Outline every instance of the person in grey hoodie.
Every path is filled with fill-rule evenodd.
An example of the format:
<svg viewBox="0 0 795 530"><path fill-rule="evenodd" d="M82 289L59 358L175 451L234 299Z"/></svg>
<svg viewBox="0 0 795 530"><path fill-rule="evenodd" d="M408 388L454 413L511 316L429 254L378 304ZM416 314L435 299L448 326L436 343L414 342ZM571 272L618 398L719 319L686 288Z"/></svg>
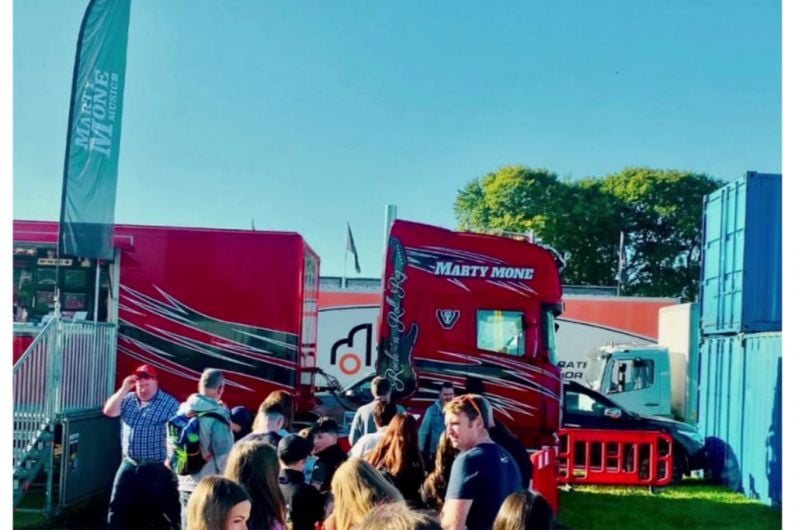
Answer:
<svg viewBox="0 0 795 530"><path fill-rule="evenodd" d="M205 369L199 381L199 392L191 395L187 400L180 405L178 414L201 414L212 412L224 417L226 421L222 421L215 417L209 416L201 417L199 421L200 449L206 462L199 472L191 475L181 475L177 476L181 508L182 529L187 530L187 508L189 497L203 477L210 475L222 475L224 470L229 453L234 443L234 437L231 427L230 413L221 402L221 398L224 387L224 377L222 371L215 369ZM174 449L169 447L170 453Z"/></svg>
<svg viewBox="0 0 795 530"><path fill-rule="evenodd" d="M439 399L431 404L424 414L418 435L419 439L419 444L421 452L429 472L433 470L435 456L440 437L445 430L445 418L443 410L445 405L451 401L455 396L455 392L452 383L446 381L441 384L439 394Z"/></svg>

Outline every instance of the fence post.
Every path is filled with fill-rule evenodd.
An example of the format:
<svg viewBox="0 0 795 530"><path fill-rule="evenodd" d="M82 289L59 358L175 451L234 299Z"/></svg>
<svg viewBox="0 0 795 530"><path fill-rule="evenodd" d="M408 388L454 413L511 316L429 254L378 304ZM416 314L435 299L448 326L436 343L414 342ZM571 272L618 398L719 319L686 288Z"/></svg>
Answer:
<svg viewBox="0 0 795 530"><path fill-rule="evenodd" d="M108 368L107 395L112 394L115 388L116 372L116 366L118 353L117 349L118 341L118 329L119 331L118 322L109 329L106 337L105 338L107 345L111 351L109 358Z"/></svg>
<svg viewBox="0 0 795 530"><path fill-rule="evenodd" d="M46 481L45 504L44 511L50 516L53 512L53 488L55 431L54 427L56 419L61 414L62 388L61 382L63 366L64 332L63 322L60 316L56 316L54 348L49 348L48 357L51 368L48 375L48 391L45 397L48 411L48 429L52 435L44 442L46 446L45 465Z"/></svg>

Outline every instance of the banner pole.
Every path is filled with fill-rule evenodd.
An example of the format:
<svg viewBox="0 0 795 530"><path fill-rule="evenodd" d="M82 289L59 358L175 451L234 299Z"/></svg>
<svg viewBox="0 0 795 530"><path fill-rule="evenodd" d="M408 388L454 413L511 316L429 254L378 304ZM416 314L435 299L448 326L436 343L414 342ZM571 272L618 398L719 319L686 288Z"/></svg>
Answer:
<svg viewBox="0 0 795 530"><path fill-rule="evenodd" d="M95 287L94 292L94 323L96 324L98 320L98 311L99 297L100 275L100 261L102 260L97 259L96 262Z"/></svg>

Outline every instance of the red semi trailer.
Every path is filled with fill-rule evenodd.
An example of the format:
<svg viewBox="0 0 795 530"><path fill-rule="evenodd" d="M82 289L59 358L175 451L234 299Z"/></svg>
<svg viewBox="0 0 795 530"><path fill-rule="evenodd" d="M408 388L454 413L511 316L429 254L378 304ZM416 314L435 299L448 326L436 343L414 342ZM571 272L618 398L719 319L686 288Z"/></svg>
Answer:
<svg viewBox="0 0 795 530"><path fill-rule="evenodd" d="M224 402L256 409L268 392L279 389L295 392L298 410L309 410L313 405L319 271L320 259L298 233L124 225L117 225L114 231L115 261L100 263L98 289L95 283L96 261L62 256L58 265L62 307L67 317L92 320L95 303L100 320L118 323L117 383L143 362L157 367L161 386L181 400L194 391L201 371L208 366L223 369L228 376ZM14 299L26 322L15 322L15 337L31 336L52 311L56 269L57 222L14 221Z"/></svg>

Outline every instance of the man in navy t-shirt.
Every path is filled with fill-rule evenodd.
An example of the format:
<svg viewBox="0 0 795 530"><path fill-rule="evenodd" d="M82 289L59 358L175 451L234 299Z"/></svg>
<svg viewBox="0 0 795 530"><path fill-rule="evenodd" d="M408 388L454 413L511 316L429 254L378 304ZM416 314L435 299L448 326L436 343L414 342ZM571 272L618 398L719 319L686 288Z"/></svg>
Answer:
<svg viewBox="0 0 795 530"><path fill-rule="evenodd" d="M492 441L487 430L488 424L485 415L489 409L483 397L472 393L454 398L445 408L446 431L452 445L461 451L453 463L444 505L441 514L442 527L446 530L486 530L491 528L501 505L505 498L522 487L519 470L512 456L504 449Z"/></svg>

